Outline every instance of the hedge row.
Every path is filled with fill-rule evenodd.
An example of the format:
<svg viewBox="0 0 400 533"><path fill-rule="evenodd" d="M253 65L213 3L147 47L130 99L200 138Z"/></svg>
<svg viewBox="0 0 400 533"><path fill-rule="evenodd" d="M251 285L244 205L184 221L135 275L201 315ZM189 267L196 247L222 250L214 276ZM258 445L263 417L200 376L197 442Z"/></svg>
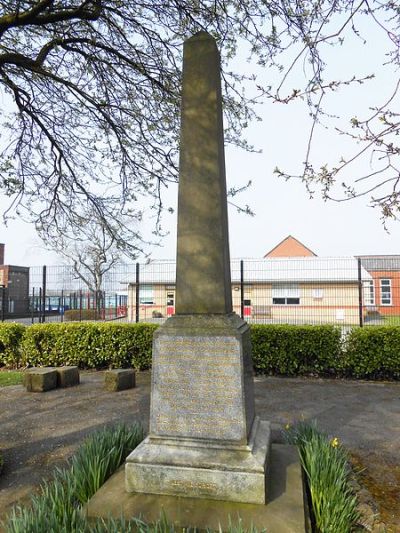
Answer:
<svg viewBox="0 0 400 533"><path fill-rule="evenodd" d="M21 347L21 343L26 329L24 325L13 323L0 323L0 366L8 366L10 367L19 366Z"/></svg>
<svg viewBox="0 0 400 533"><path fill-rule="evenodd" d="M323 375L342 376L369 379L400 379L400 327L392 326L354 328L343 339L340 328L335 326L251 325L254 370L258 373L278 375ZM38 324L27 327L16 324L0 324L0 366L57 366L65 364L77 365L83 368L125 367L131 366L138 369L148 369L151 365L152 337L157 326L152 324L89 323Z"/></svg>
<svg viewBox="0 0 400 533"><path fill-rule="evenodd" d="M341 336L340 329L331 325L313 326L277 325L251 325L251 332L253 365L257 373L294 376L298 375L315 374L320 375L334 372L341 353Z"/></svg>
<svg viewBox="0 0 400 533"><path fill-rule="evenodd" d="M123 367L131 366L138 369L146 369L150 367L151 363L152 341L153 333L157 326L149 324L120 324L98 323L70 323L68 324L39 324L28 327L21 343L21 363L25 366L35 366L42 365L46 366L77 365L82 368Z"/></svg>
<svg viewBox="0 0 400 533"><path fill-rule="evenodd" d="M347 337L344 351L345 369L348 374L355 378L370 379L400 379L400 326L374 326L354 329L353 328Z"/></svg>

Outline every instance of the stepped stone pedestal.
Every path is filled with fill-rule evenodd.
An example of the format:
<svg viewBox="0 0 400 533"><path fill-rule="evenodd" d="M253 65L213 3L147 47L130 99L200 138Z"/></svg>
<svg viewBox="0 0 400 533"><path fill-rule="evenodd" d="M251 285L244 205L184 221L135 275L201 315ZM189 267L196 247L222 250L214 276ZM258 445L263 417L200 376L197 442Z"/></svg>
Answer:
<svg viewBox="0 0 400 533"><path fill-rule="evenodd" d="M266 472L268 468L270 441L270 423L259 421L254 412L253 382L249 326L236 315L232 313L225 315L192 315L171 317L155 334L153 349L153 365L149 435L126 459L126 488L128 492L154 493L263 504L266 500Z"/></svg>

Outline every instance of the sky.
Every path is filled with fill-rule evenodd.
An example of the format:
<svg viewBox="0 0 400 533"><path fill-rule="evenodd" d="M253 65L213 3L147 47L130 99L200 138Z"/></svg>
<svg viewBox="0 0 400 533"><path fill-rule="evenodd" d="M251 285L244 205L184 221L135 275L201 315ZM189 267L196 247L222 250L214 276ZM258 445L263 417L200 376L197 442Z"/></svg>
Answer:
<svg viewBox="0 0 400 533"><path fill-rule="evenodd" d="M247 153L232 147L225 147L227 187L244 185L251 178L252 186L234 200L241 204L248 204L255 213L254 217L238 213L233 206L229 206L230 257L260 258L288 235L294 236L319 256L344 256L378 254L400 254L400 222L392 222L384 229L379 210L371 208L367 196L341 203L322 200L317 193L312 200L301 181L279 179L273 172L276 167L294 173L299 172L305 155L310 124L307 107L301 102L286 105L268 102L257 109L262 121L251 123L244 136L262 153ZM361 39L351 38L345 45L327 50L328 66L326 77L334 79L349 79L354 75L363 76L375 72L377 77L364 85L349 86L342 91L327 96L326 103L330 112L341 117L338 123L347 126L353 116L362 118L370 106L383 101L390 96L399 74L391 68L381 66L385 51L384 34L376 28L371 39L364 45ZM66 263L63 259L46 250L30 225L15 220L0 226L0 242L5 243L5 263L30 266L47 264L52 265ZM338 162L341 155L349 156L355 144L321 127L317 132L312 153L319 164ZM174 214L166 214L163 221L164 230L168 232L159 245L148 251L153 259L174 259L176 252L176 218L177 186L172 186L165 194L165 203L176 209ZM341 178L353 178L370 171L371 162L367 159L349 170L349 174ZM288 92L302 84L302 69L307 70L306 64L287 81L286 88ZM268 71L258 71L259 83L270 84L272 73ZM240 70L249 68L240 56L234 67ZM6 206L5 199L0 196L0 210Z"/></svg>

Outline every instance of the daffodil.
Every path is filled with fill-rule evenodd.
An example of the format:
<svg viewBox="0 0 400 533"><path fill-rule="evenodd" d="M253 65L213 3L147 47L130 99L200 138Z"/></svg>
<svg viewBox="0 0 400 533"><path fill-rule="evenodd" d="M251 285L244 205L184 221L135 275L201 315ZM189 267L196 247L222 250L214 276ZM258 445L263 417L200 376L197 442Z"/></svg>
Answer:
<svg viewBox="0 0 400 533"><path fill-rule="evenodd" d="M339 443L339 439L336 437L334 437L331 441L330 443L333 448L334 448L338 447Z"/></svg>

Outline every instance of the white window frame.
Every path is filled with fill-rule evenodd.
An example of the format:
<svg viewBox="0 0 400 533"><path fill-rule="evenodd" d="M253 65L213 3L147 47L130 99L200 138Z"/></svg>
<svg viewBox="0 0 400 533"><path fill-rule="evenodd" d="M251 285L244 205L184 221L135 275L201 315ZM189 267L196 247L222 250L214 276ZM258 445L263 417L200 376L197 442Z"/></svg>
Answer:
<svg viewBox="0 0 400 533"><path fill-rule="evenodd" d="M141 285L139 289L139 305L154 305L154 289L153 285Z"/></svg>
<svg viewBox="0 0 400 533"><path fill-rule="evenodd" d="M380 305L383 306L391 306L392 304L392 280L389 278L381 278L380 281ZM389 302L383 302L383 295L385 294L389 294ZM383 287L389 287L389 292L383 292ZM387 284L383 284L383 282L388 282L386 281L390 282Z"/></svg>
<svg viewBox="0 0 400 533"><path fill-rule="evenodd" d="M364 306L374 306L375 304L375 289L374 280L365 280L363 283Z"/></svg>
<svg viewBox="0 0 400 533"><path fill-rule="evenodd" d="M299 285L295 284L277 284L272 286L272 305L300 305L300 289ZM274 303L274 299L279 299L284 299L284 302L278 303ZM297 303L288 302L289 299L298 299Z"/></svg>
<svg viewBox="0 0 400 533"><path fill-rule="evenodd" d="M324 290L321 288L313 288L312 291L312 298L315 299L322 300L324 296Z"/></svg>

